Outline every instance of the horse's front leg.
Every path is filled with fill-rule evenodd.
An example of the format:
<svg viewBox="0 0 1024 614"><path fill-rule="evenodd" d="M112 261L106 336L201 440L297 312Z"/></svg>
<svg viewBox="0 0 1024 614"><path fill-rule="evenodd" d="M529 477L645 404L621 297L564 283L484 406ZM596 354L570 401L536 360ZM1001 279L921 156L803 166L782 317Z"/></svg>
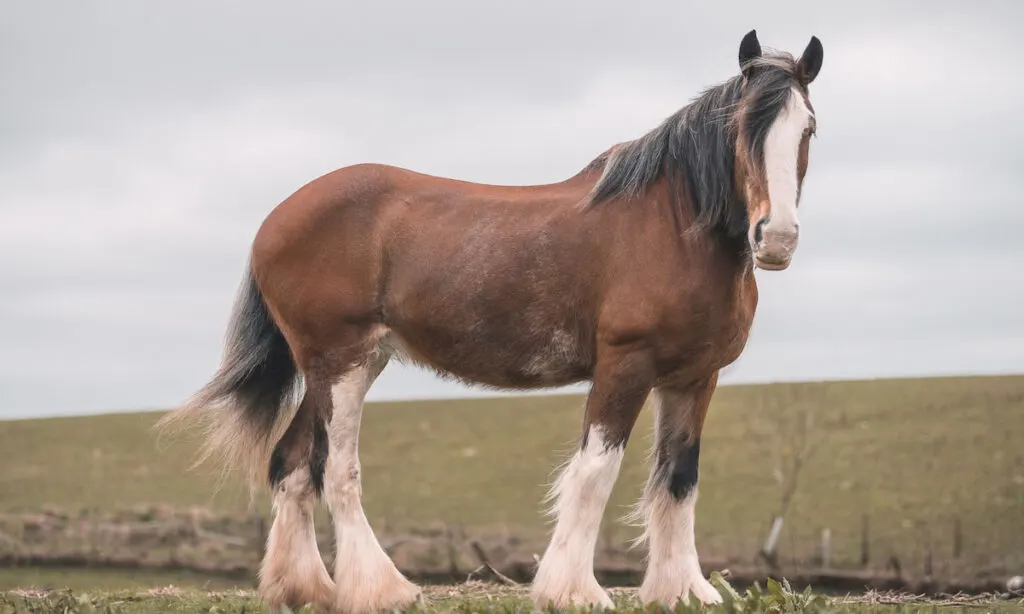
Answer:
<svg viewBox="0 0 1024 614"><path fill-rule="evenodd" d="M537 606L563 608L574 605L613 607L613 602L594 576L593 563L602 517L618 473L628 438L651 387L653 368L648 354L618 348L608 348L600 351L592 389L588 398L580 447L555 482L550 496L554 501L553 512L558 518L548 547L541 561L532 586L532 596Z"/></svg>
<svg viewBox="0 0 1024 614"><path fill-rule="evenodd" d="M655 443L650 476L638 511L645 524L645 534L649 547L648 567L638 595L644 604L659 603L671 608L680 600L686 601L690 593L703 604L722 602L719 593L704 577L699 563L694 530L701 431L709 404L717 383L717 373L706 381L683 389L659 388L654 390L655 410Z"/></svg>

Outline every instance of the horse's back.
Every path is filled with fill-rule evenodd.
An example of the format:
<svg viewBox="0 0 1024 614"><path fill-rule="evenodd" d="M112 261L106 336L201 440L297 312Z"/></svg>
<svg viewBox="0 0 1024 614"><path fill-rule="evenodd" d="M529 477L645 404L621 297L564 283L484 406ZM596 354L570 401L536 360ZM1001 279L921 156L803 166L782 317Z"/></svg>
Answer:
<svg viewBox="0 0 1024 614"><path fill-rule="evenodd" d="M479 329L483 320L491 335L514 341L527 329L540 331L551 324L548 311L586 276L578 264L600 258L595 249L581 249L578 214L572 206L586 194L585 186L569 183L546 186L496 186L442 178L387 165L361 164L335 170L304 185L272 211L257 233L252 250L253 270L272 311L292 338L333 338L332 329L340 321L418 330L434 322L447 335ZM503 319L506 326L522 320L519 327L494 326Z"/></svg>

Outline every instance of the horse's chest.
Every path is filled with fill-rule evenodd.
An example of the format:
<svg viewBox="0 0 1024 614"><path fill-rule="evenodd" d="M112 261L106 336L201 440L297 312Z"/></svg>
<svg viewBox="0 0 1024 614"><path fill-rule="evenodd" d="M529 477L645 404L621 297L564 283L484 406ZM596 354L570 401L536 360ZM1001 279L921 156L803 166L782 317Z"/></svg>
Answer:
<svg viewBox="0 0 1024 614"><path fill-rule="evenodd" d="M742 354L748 339L756 306L756 293L737 291L729 300L718 302L700 302L678 310L674 323L664 341L665 370L671 372L692 372L696 378L723 368L734 362Z"/></svg>

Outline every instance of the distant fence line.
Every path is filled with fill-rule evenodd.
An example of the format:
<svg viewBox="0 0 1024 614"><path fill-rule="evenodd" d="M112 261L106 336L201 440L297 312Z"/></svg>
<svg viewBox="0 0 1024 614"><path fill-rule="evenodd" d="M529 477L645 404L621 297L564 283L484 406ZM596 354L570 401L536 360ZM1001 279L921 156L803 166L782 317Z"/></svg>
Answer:
<svg viewBox="0 0 1024 614"><path fill-rule="evenodd" d="M68 514L60 511L0 516L0 567L95 567L182 570L252 581L261 561L269 520L261 515L219 515L203 509L178 510L159 506L102 514ZM701 551L705 572L728 568L737 583L784 576L794 584L834 590L899 589L921 593L1000 591L1015 569L974 569L960 560L963 552L963 526L955 519L949 530L948 556L940 566L930 545L924 545L923 561L912 569L896 553L878 557L871 552L870 517L864 514L859 536L859 560L838 562L834 558L835 536L828 528L817 531L818 542L811 556L757 557L756 546L744 554ZM404 573L423 582L459 582L482 569L514 582L528 582L532 577L537 555L543 552L548 536L543 532L511 529L507 527L468 529L460 526L439 524L412 530L380 530L381 543ZM595 558L596 575L606 585L638 585L644 571L644 552L603 534ZM333 553L331 527L319 527L318 538L328 563ZM780 529L769 533L777 543Z"/></svg>
<svg viewBox="0 0 1024 614"><path fill-rule="evenodd" d="M781 564L779 560L778 548L784 523L782 518L776 517L773 521L759 553L760 558L771 567L777 567ZM816 553L802 563L815 565L827 570L834 567L834 551L833 530L827 527L820 530L820 540ZM872 564L870 515L864 513L861 518L858 548L857 564L862 568L867 568ZM945 542L950 548L944 549L948 554L948 559L954 563L963 557L963 524L959 517L955 517L948 525L949 533ZM926 576L933 575L936 556L934 540L928 540L923 547L924 552L922 573ZM886 564L891 567L901 565L899 555L891 554L886 557ZM852 567L848 561L843 567Z"/></svg>

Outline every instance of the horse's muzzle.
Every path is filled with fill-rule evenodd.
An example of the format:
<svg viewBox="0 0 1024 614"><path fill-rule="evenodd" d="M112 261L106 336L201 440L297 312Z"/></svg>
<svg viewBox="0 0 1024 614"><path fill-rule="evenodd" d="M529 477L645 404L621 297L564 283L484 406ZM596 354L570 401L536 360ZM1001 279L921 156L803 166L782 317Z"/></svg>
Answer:
<svg viewBox="0 0 1024 614"><path fill-rule="evenodd" d="M773 225L770 218L765 218L758 222L754 232L753 258L757 267L764 270L777 271L787 269L798 244L799 234L799 226L795 224L781 224Z"/></svg>

